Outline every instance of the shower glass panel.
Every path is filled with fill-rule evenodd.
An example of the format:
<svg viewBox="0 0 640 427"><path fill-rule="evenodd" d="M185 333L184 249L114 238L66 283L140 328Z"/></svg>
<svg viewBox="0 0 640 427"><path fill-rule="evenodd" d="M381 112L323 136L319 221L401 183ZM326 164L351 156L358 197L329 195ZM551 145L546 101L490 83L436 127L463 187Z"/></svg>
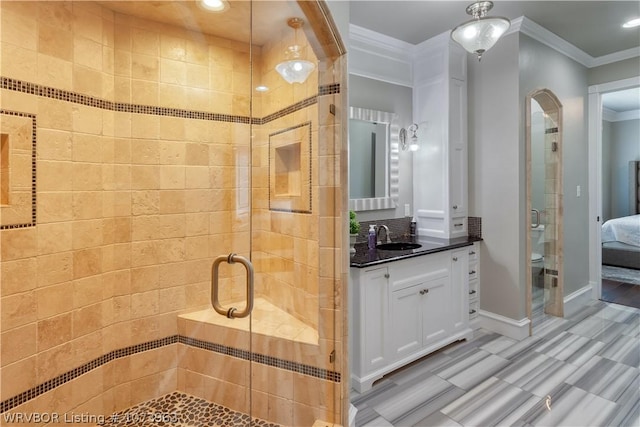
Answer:
<svg viewBox="0 0 640 427"><path fill-rule="evenodd" d="M555 96L549 91L543 90L527 97L528 194L527 205L531 215L527 221L528 248L527 252L528 288L530 317L534 323L546 314L563 317L562 251L562 229L561 225L562 195L561 169L562 165L561 145L562 125L561 107Z"/></svg>
<svg viewBox="0 0 640 427"><path fill-rule="evenodd" d="M343 395L347 395L343 372L344 313L341 304L349 257L341 256L346 243L346 155L343 120L346 102L340 91L346 79L342 45L323 1L227 1L222 12L211 12L194 1L0 1L1 92L0 129L10 174L0 213L2 332L0 418L21 421L12 414L59 414L61 420L114 426L179 424L200 425L312 425L316 422L343 424ZM292 44L316 68L304 83L289 84L274 70ZM245 318L226 318L211 307L212 264L219 257L219 304L243 312L247 304L247 273L254 267L253 308ZM297 32L286 23L294 16L305 23Z"/></svg>

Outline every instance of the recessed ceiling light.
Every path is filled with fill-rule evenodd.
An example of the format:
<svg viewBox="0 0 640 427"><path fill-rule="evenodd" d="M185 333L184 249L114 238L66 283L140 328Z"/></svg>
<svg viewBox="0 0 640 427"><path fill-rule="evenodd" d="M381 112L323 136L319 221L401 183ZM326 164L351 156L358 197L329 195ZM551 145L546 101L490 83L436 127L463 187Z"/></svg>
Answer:
<svg viewBox="0 0 640 427"><path fill-rule="evenodd" d="M209 11L216 12L221 12L228 8L228 4L227 1L223 0L201 0L200 2L200 6Z"/></svg>
<svg viewBox="0 0 640 427"><path fill-rule="evenodd" d="M624 29L625 28L632 28L640 26L640 18L636 18L629 21L628 21L622 25Z"/></svg>

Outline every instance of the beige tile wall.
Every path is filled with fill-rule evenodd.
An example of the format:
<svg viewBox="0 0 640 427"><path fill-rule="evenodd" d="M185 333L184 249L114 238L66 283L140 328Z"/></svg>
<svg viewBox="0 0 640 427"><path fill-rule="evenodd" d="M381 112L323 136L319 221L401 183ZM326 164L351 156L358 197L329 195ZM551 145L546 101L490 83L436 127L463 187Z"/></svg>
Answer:
<svg viewBox="0 0 640 427"><path fill-rule="evenodd" d="M337 362L328 362L336 331L342 330L334 301L341 286L340 252L334 249L342 237L340 210L340 147L318 146L321 135L338 135L327 103L343 104L338 95L320 98L320 103L251 130L248 125L112 111L2 89L1 108L38 114L38 226L4 231L0 235L1 277L1 401L114 350L178 333L176 314L208 306L211 258L232 252L248 255L252 244L258 275L257 292L321 332L318 348L295 351L297 360L333 370L342 364L340 347ZM248 47L231 41L202 35L114 13L90 2L1 2L0 75L114 101L249 116ZM196 393L204 377L177 371L179 357L195 358L199 351L178 352L177 344L112 361L23 405L15 410L70 410L109 413L178 388ZM313 122L312 215L280 213L268 211L268 134L307 121ZM303 85L287 85L272 69L294 34L283 24L283 41L264 48L262 82L272 89L255 97L254 115L262 117L317 93L318 71ZM301 394L292 413L285 397L269 394L265 385L259 406L305 423L309 418L338 419L336 384L296 374L286 374L299 387L328 390L320 396ZM224 300L237 300L244 295L244 272L240 266L221 269ZM223 401L246 394L241 385L225 388L237 392L213 397ZM253 211L249 212L249 162L256 187L251 191ZM253 215L253 239L250 243L249 214Z"/></svg>

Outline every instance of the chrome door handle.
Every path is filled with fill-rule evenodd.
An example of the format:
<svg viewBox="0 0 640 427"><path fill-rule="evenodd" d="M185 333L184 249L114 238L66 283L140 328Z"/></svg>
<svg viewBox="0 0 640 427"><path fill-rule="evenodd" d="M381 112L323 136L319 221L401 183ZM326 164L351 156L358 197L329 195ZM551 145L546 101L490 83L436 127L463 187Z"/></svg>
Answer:
<svg viewBox="0 0 640 427"><path fill-rule="evenodd" d="M531 209L532 212L535 216L535 223L532 223L532 228L536 228L539 227L540 223L540 214L539 210L535 209Z"/></svg>
<svg viewBox="0 0 640 427"><path fill-rule="evenodd" d="M212 265L211 282L212 280L211 301L213 307L216 312L229 318L243 318L249 316L253 308L254 296L254 270L250 261L244 257L231 252L228 256L218 256L214 261ZM219 267L222 262L226 262L230 264L237 262L241 263L247 271L246 292L246 306L244 310L239 313L235 307L225 308L220 305L218 287L219 289Z"/></svg>

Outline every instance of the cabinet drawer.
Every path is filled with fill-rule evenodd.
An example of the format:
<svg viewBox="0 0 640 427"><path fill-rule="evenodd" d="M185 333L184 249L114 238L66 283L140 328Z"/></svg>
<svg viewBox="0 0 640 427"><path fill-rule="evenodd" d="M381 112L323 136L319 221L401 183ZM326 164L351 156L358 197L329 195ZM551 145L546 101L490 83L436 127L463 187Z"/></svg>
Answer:
<svg viewBox="0 0 640 427"><path fill-rule="evenodd" d="M471 262L477 261L479 256L478 251L479 250L477 246L478 245L473 244L475 245L470 246L468 250L469 260Z"/></svg>
<svg viewBox="0 0 640 427"><path fill-rule="evenodd" d="M476 262L474 263L469 263L468 279L471 281L472 280L474 280L478 278L478 263Z"/></svg>
<svg viewBox="0 0 640 427"><path fill-rule="evenodd" d="M450 229L451 233L458 233L465 232L466 234L467 228L467 217L453 217L455 218L451 218Z"/></svg>
<svg viewBox="0 0 640 427"><path fill-rule="evenodd" d="M479 295L478 294L478 280L470 280L469 283L468 287L469 299L471 301L477 299Z"/></svg>
<svg viewBox="0 0 640 427"><path fill-rule="evenodd" d="M478 301L474 301L469 303L469 318L470 320L475 319L478 315L479 305Z"/></svg>

